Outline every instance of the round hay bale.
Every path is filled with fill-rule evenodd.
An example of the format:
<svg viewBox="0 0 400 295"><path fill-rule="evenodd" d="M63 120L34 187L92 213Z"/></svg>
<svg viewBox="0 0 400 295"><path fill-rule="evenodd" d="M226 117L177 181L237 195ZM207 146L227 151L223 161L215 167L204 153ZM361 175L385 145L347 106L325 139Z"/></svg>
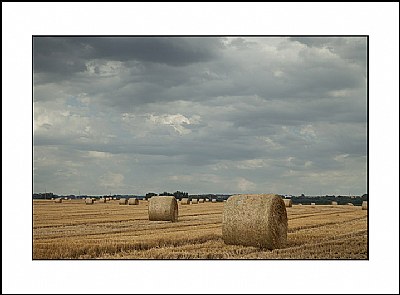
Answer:
<svg viewBox="0 0 400 295"><path fill-rule="evenodd" d="M193 204L198 204L198 199L192 199L191 202Z"/></svg>
<svg viewBox="0 0 400 295"><path fill-rule="evenodd" d="M53 201L56 203L62 203L62 199L61 198L57 198Z"/></svg>
<svg viewBox="0 0 400 295"><path fill-rule="evenodd" d="M362 204L362 210L368 210L368 202L367 201L363 201Z"/></svg>
<svg viewBox="0 0 400 295"><path fill-rule="evenodd" d="M205 199L205 202L209 202L210 201L207 197L207 199Z"/></svg>
<svg viewBox="0 0 400 295"><path fill-rule="evenodd" d="M106 199L102 198L101 197L98 201L98 203L106 203Z"/></svg>
<svg viewBox="0 0 400 295"><path fill-rule="evenodd" d="M283 199L284 203L286 207L292 207L292 203L293 204L291 199Z"/></svg>
<svg viewBox="0 0 400 295"><path fill-rule="evenodd" d="M331 205L337 205L339 204L335 201L333 201L332 200Z"/></svg>
<svg viewBox="0 0 400 295"><path fill-rule="evenodd" d="M215 203L218 201L216 199L211 199L213 200L210 202Z"/></svg>
<svg viewBox="0 0 400 295"><path fill-rule="evenodd" d="M94 200L91 198L87 198L85 199L85 203L86 205L90 204L94 204Z"/></svg>
<svg viewBox="0 0 400 295"><path fill-rule="evenodd" d="M297 204L301 206L302 206L302 203Z"/></svg>
<svg viewBox="0 0 400 295"><path fill-rule="evenodd" d="M271 250L282 247L286 243L287 237L287 230L288 224L285 204L279 195L271 194L264 194L256 195L235 195L230 197L224 207L222 226L222 234L225 244L252 246L269 249Z"/></svg>
<svg viewBox="0 0 400 295"><path fill-rule="evenodd" d="M131 205L139 205L139 200L135 198L129 198L128 204Z"/></svg>
<svg viewBox="0 0 400 295"><path fill-rule="evenodd" d="M190 205L190 200L187 198L182 198L181 202L180 200L181 205Z"/></svg>
<svg viewBox="0 0 400 295"><path fill-rule="evenodd" d="M317 205L315 203L311 203L312 207L313 206Z"/></svg>
<svg viewBox="0 0 400 295"><path fill-rule="evenodd" d="M204 199L200 199L199 198L198 203L204 203Z"/></svg>
<svg viewBox="0 0 400 295"><path fill-rule="evenodd" d="M119 201L119 205L127 205L128 204L128 200L125 198L121 198Z"/></svg>
<svg viewBox="0 0 400 295"><path fill-rule="evenodd" d="M178 221L178 205L176 200L174 196L154 196L149 199L149 204L148 208L149 220L152 221L170 221L174 222Z"/></svg>
<svg viewBox="0 0 400 295"><path fill-rule="evenodd" d="M352 203L347 203L348 206L354 206L354 204Z"/></svg>

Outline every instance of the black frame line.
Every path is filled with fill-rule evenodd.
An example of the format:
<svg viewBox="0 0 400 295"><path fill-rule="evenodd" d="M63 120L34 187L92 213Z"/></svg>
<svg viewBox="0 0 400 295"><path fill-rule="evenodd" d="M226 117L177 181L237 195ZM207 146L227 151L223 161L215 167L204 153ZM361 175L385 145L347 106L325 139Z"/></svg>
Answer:
<svg viewBox="0 0 400 295"><path fill-rule="evenodd" d="M34 192L34 175L33 171L34 165L34 110L33 106L34 104L34 49L33 42L34 38L39 37L43 38L50 37L69 37L73 38L86 37L120 37L124 38L133 37L149 38L154 37L191 37L195 38L204 37L257 37L261 38L270 37L270 38L277 37L301 37L314 38L323 37L327 38L332 37L366 37L366 86L367 112L366 116L367 134L367 176L366 176L368 208L367 213L367 259L329 259L325 258L321 259L241 259L189 259L191 258L175 259L170 258L166 259L145 259L133 258L129 259L125 258L119 259L113 259L109 258L105 259L90 258L84 259L37 259L33 258L34 239L33 224L34 223L33 214L34 199L32 197L32 261L262 261L341 261L369 261L370 236L369 235L369 209L370 205L369 190L369 35L288 35L232 35L229 34L225 35L32 35L32 196Z"/></svg>

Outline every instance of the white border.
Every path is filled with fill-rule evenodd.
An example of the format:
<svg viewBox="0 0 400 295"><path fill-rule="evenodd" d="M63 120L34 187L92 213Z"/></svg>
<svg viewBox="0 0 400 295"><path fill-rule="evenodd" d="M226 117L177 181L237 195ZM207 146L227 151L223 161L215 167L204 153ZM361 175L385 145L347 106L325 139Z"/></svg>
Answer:
<svg viewBox="0 0 400 295"><path fill-rule="evenodd" d="M399 107L398 77L399 53L399 3L393 3L188 3L184 4L172 3L14 3L2 2L2 89L2 163L2 289L4 293L232 293L399 293L399 230L398 147ZM312 34L335 35L368 34L370 38L370 145L370 261L363 261L142 261L31 261L31 202L14 201L14 198L31 195L32 157L31 40L32 34L148 34L225 34L245 35Z"/></svg>

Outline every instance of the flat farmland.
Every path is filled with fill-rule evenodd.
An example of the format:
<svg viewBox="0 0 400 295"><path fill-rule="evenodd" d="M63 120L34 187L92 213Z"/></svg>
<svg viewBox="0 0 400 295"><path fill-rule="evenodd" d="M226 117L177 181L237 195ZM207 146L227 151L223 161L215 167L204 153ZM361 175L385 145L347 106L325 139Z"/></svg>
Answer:
<svg viewBox="0 0 400 295"><path fill-rule="evenodd" d="M222 222L223 202L214 203L208 202L189 205L179 205L179 222L148 221L148 201L140 201L139 205L119 205L117 200L90 205L86 205L83 200L64 200L61 204L48 200L33 200L33 259L367 259L368 246L367 241L367 211L358 206L336 205L317 205L313 207L309 205L297 205L287 208L288 220L288 234L287 243L283 248L274 250L265 250L257 248L232 245L225 245L222 238Z"/></svg>

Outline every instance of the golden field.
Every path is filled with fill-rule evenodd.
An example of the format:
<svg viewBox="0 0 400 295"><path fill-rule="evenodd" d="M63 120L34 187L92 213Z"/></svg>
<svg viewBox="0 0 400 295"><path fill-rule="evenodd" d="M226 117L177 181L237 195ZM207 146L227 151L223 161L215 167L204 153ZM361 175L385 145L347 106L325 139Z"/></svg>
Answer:
<svg viewBox="0 0 400 295"><path fill-rule="evenodd" d="M210 202L188 205L179 205L179 218L177 223L148 220L148 201L140 201L139 205L119 205L117 200L85 206L84 200L65 200L60 204L47 200L33 200L33 259L367 259L367 210L362 210L360 206L334 205L305 205L286 208L288 216L288 235L286 247L272 251L249 247L230 245L225 245L222 239L222 222L223 202L215 203Z"/></svg>

